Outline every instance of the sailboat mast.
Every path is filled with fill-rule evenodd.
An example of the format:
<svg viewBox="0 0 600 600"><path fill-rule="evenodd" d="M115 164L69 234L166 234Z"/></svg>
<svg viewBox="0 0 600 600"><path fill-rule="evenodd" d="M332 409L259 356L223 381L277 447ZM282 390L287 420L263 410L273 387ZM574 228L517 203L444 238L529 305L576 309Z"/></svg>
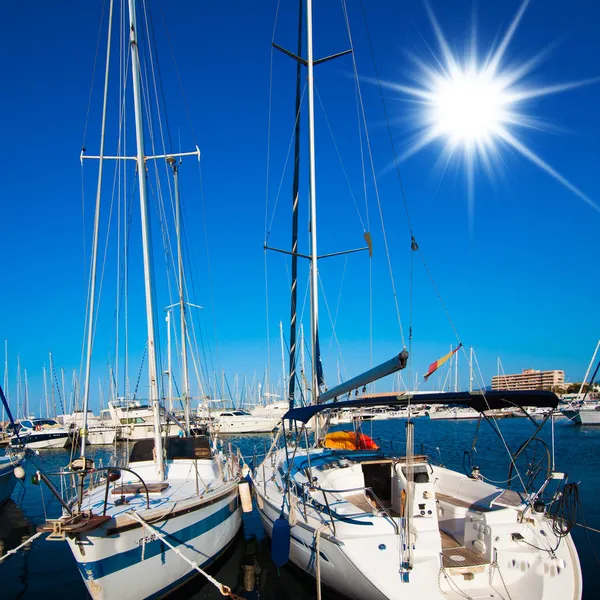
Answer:
<svg viewBox="0 0 600 600"><path fill-rule="evenodd" d="M6 338L5 340L4 347L5 353L4 370L3 389L8 403L9 399L8 380L8 343ZM3 404L2 415L2 421L6 420L5 419L5 410Z"/></svg>
<svg viewBox="0 0 600 600"><path fill-rule="evenodd" d="M83 419L81 427L81 458L85 458L88 434L87 429L87 413L89 402L92 351L95 320L97 256L103 172L105 133L108 93L108 84L110 59L113 5L111 0L109 9L108 36L106 58L105 80L100 144L99 149L99 163L97 189L94 219L89 297L88 329L87 333L85 373L83 396ZM83 478L81 484L81 494L83 494Z"/></svg>
<svg viewBox="0 0 600 600"><path fill-rule="evenodd" d="M285 350L283 330L283 324L280 320L279 326L280 330L281 359L282 371L282 398L284 398L286 387L287 389L287 383L285 363Z"/></svg>
<svg viewBox="0 0 600 600"><path fill-rule="evenodd" d="M310 210L310 230L311 236L310 261L311 265L310 276L311 324L312 364L312 404L317 404L319 400L319 388L318 365L319 358L318 337L318 273L317 262L318 258L317 247L316 179L315 166L315 142L314 105L314 68L313 47L312 0L307 0L306 5L307 48L307 86L308 90L309 176ZM318 419L315 419L315 440L318 441L319 436Z"/></svg>
<svg viewBox="0 0 600 600"><path fill-rule="evenodd" d="M47 376L45 366L43 368L43 381L44 393L46 408L46 417L50 416L49 404L48 400L47 383Z"/></svg>
<svg viewBox="0 0 600 600"><path fill-rule="evenodd" d="M172 414L173 408L172 371L171 348L171 309L168 309L166 317L167 327L167 343L168 359L167 357L168 365L168 402L169 410Z"/></svg>
<svg viewBox="0 0 600 600"><path fill-rule="evenodd" d="M299 191L300 149L300 119L301 97L302 65L298 60L296 69L295 126L294 168L292 190L292 252L291 275L292 282L291 291L290 347L289 354L289 381L288 394L289 408L294 409L296 370L296 338L297 316L297 283L298 219ZM299 0L299 19L297 57L301 57L302 51L303 1Z"/></svg>
<svg viewBox="0 0 600 600"><path fill-rule="evenodd" d="M140 65L135 6L135 0L128 0L130 27L131 64L132 68L133 92L135 115L135 123L137 150L137 156L136 160L139 182L139 196L140 200L143 254L147 327L148 363L148 371L150 387L151 402L153 407L154 425L154 434L158 476L160 480L164 479L164 465L161 434L156 352L151 261L151 252L148 205L147 183L146 179L142 103L140 77Z"/></svg>
<svg viewBox="0 0 600 600"><path fill-rule="evenodd" d="M169 157L167 161L171 167L173 172L175 196L177 249L178 259L178 290L180 309L180 320L181 334L183 393L185 419L186 435L190 436L190 415L189 382L187 352L187 339L186 312L184 293L184 275L181 232L181 209L179 189L179 175L177 162L174 157Z"/></svg>

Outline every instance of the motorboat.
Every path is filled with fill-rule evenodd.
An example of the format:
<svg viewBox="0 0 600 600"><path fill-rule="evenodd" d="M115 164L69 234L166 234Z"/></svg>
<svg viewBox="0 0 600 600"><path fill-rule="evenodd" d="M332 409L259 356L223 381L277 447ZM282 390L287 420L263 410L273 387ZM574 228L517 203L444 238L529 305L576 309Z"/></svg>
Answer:
<svg viewBox="0 0 600 600"><path fill-rule="evenodd" d="M273 431L278 425L280 421L279 417L256 416L245 410L239 409L220 412L216 415L214 422L210 425L214 432L218 434L235 434L258 433L268 433Z"/></svg>
<svg viewBox="0 0 600 600"><path fill-rule="evenodd" d="M10 440L11 447L23 447L37 450L44 449L55 449L66 448L72 444L73 436L73 432L68 428L60 424L57 420L48 418L42 418L40 419L25 419L17 422Z"/></svg>

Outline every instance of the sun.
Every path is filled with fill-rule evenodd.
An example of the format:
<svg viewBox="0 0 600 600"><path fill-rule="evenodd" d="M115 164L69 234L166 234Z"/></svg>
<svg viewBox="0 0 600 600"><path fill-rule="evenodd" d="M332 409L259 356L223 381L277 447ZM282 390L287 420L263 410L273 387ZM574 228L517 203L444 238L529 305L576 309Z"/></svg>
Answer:
<svg viewBox="0 0 600 600"><path fill-rule="evenodd" d="M535 87L528 85L527 76L548 56L549 48L526 60L506 65L507 50L529 3L524 0L504 35L486 54L480 55L477 48L475 24L471 27L469 48L463 60L453 53L429 4L425 4L439 49L438 55L431 51L433 60L429 63L412 56L417 69L416 79L419 86L410 86L386 81L382 84L403 94L417 107L414 138L397 160L403 161L436 141L442 143L441 159L445 170L452 159L458 156L465 168L468 193L469 219L472 224L474 203L475 172L480 164L491 177L495 166L502 161L500 152L505 148L511 148L533 163L594 209L600 211L600 207L587 195L531 150L519 136L520 131L525 128L542 131L549 129L547 122L527 111L527 102L532 99L569 90L600 81L598 77L578 81Z"/></svg>
<svg viewBox="0 0 600 600"><path fill-rule="evenodd" d="M429 115L431 126L438 136L447 138L452 145L461 144L468 147L481 143L489 144L491 140L509 120L509 109L510 101L499 82L484 72L473 70L463 71L459 70L451 75L437 77L434 86Z"/></svg>

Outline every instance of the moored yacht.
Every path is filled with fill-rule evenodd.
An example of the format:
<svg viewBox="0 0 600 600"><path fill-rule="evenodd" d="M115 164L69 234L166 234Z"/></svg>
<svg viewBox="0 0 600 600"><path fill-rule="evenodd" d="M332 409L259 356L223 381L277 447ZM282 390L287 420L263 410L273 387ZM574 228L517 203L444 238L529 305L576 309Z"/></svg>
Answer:
<svg viewBox="0 0 600 600"><path fill-rule="evenodd" d="M450 419L448 420L471 419L476 419L480 417L478 412L467 407L457 406L435 406L430 409L428 414L430 419L435 420Z"/></svg>
<svg viewBox="0 0 600 600"><path fill-rule="evenodd" d="M37 450L42 449L52 449L65 448L71 445L73 437L73 432L68 428L62 425L55 419L44 418L40 419L27 419L17 422L10 440L11 447L24 447Z"/></svg>
<svg viewBox="0 0 600 600"><path fill-rule="evenodd" d="M257 433L268 433L274 430L278 425L280 421L279 417L260 416L254 415L242 409L237 409L220 412L216 415L214 420L210 425L214 432L218 434L234 434Z"/></svg>
<svg viewBox="0 0 600 600"><path fill-rule="evenodd" d="M575 493L565 474L553 471L536 489L506 489L485 481L477 469L469 475L443 467L423 455L414 455L413 423L406 425L406 447L402 451L357 445L340 451L330 444L328 433L313 447L305 448L282 438L283 447L275 448L254 472L254 488L260 515L267 532L273 537L273 558L283 563L288 559L324 584L355 600L397 600L414 596L430 600L503 597L514 600L580 598L582 587L580 564L570 530L573 524L562 521L561 512ZM463 403L475 411L519 405L524 400L553 408L557 401L553 393L543 392L463 394ZM343 410L359 401L350 401L290 410L283 421L295 420L299 430L306 420L330 409ZM406 405L408 399L390 398L390 404ZM431 398L430 402L444 402L444 398ZM454 394L453 402L459 402L458 394Z"/></svg>

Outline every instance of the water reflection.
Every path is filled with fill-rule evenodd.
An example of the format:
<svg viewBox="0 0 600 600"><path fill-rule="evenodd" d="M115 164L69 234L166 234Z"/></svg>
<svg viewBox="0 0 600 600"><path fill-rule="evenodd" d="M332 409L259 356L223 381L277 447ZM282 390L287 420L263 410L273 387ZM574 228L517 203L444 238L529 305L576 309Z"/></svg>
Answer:
<svg viewBox="0 0 600 600"><path fill-rule="evenodd" d="M28 520L23 511L14 501L10 500L0 509L0 556L3 556L29 539L35 532L35 525ZM3 583L2 597L13 598L21 598L27 591L29 579L29 566L31 543L21 549L17 555L7 557L4 562L0 564L0 579ZM10 568L10 575L7 574Z"/></svg>

